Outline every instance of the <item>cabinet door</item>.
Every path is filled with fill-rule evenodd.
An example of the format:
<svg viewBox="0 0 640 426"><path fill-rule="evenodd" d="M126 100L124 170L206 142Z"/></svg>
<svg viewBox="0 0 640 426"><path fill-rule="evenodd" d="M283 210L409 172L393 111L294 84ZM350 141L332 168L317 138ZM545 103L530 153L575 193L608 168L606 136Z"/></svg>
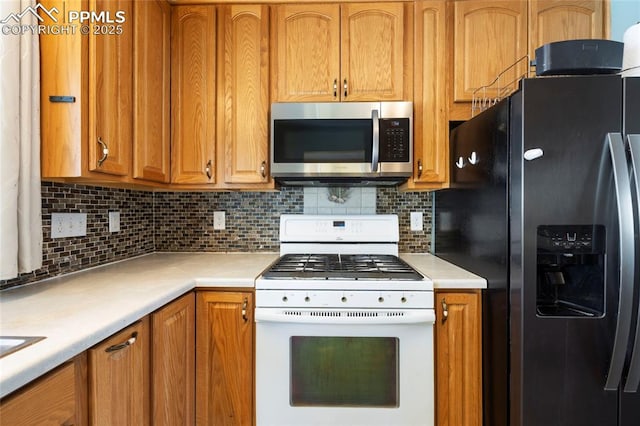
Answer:
<svg viewBox="0 0 640 426"><path fill-rule="evenodd" d="M253 344L253 294L246 292L197 292L196 301L196 391L196 425L252 425L254 405L253 400L254 391Z"/></svg>
<svg viewBox="0 0 640 426"><path fill-rule="evenodd" d="M517 61L527 55L527 1L475 1L458 0L453 3L454 17L453 61L451 65L453 72L453 102L471 102L474 90L493 82L498 75L517 62L519 65L506 72L494 89L487 92L486 97L493 98L501 95L503 87L508 91L514 90L517 86L518 77L527 71L529 61ZM462 106L467 112L451 119L464 120L471 117L471 108L468 103Z"/></svg>
<svg viewBox="0 0 640 426"><path fill-rule="evenodd" d="M158 182L169 182L170 171L170 39L171 7L166 0L134 1L134 124L133 177Z"/></svg>
<svg viewBox="0 0 640 426"><path fill-rule="evenodd" d="M608 3L600 0L529 0L530 13L529 26L529 53L533 59L535 53L535 49L547 43L564 40L579 39L596 39L607 38L604 14Z"/></svg>
<svg viewBox="0 0 640 426"><path fill-rule="evenodd" d="M272 51L273 64L272 71L272 98L274 102L298 102L339 101L340 73L340 6L336 4L285 4L273 6Z"/></svg>
<svg viewBox="0 0 640 426"><path fill-rule="evenodd" d="M264 183L269 180L267 168L269 149L269 98L268 94L269 74L269 22L268 5L232 5L220 7L219 50L219 85L220 93L218 97L219 107L219 141L224 151L224 182L229 184L238 183Z"/></svg>
<svg viewBox="0 0 640 426"><path fill-rule="evenodd" d="M149 321L147 317L128 327L92 348L88 350L89 402L90 425L149 425Z"/></svg>
<svg viewBox="0 0 640 426"><path fill-rule="evenodd" d="M133 74L133 39L132 0L89 0L89 10L103 11L113 17L119 11L123 11L125 15L121 34L113 33L114 25L104 25L97 23L91 26L89 37L89 170L116 175L130 175L131 164L133 107L132 100Z"/></svg>
<svg viewBox="0 0 640 426"><path fill-rule="evenodd" d="M415 1L415 22L416 46L415 50L414 117L414 184L437 187L447 182L448 134L448 121L446 95L446 63L447 59L446 40L446 0Z"/></svg>
<svg viewBox="0 0 640 426"><path fill-rule="evenodd" d="M57 426L86 425L86 356L83 354L53 371L38 379L2 400L0 407L0 423L4 425L24 425Z"/></svg>
<svg viewBox="0 0 640 426"><path fill-rule="evenodd" d="M172 8L171 69L172 136L171 141L171 182L176 183L213 183L215 162L215 91L216 13L215 6L180 6Z"/></svg>
<svg viewBox="0 0 640 426"><path fill-rule="evenodd" d="M179 425L193 425L195 421L194 407L195 375L195 298L194 293L189 293L152 314L152 372L151 383L153 424L170 426Z"/></svg>
<svg viewBox="0 0 640 426"><path fill-rule="evenodd" d="M72 177L81 176L87 169L87 85L88 37L80 34L68 35L42 33L39 37L40 43L41 90L41 164L42 178ZM69 10L83 10L87 5L80 0L40 0L39 3L48 10L55 8L62 11L64 3ZM50 102L50 96L68 96L73 98L76 102ZM52 25L55 23L48 17L42 16L44 25Z"/></svg>
<svg viewBox="0 0 640 426"><path fill-rule="evenodd" d="M464 426L482 425L482 392L481 359L481 297L479 291L465 292L452 292L436 291L436 417L438 426Z"/></svg>
<svg viewBox="0 0 640 426"><path fill-rule="evenodd" d="M412 100L412 77L413 21L412 4L397 2L395 3L346 3L341 6L341 71L340 90L343 101L396 100Z"/></svg>

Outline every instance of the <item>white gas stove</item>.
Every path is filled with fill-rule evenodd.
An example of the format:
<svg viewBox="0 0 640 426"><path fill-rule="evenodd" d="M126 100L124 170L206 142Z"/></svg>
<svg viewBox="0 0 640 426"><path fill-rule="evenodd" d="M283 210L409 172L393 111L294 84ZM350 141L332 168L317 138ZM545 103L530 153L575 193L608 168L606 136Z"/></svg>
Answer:
<svg viewBox="0 0 640 426"><path fill-rule="evenodd" d="M433 283L397 256L399 238L398 219L396 215L319 216L306 215L282 215L280 225L281 257L256 280L256 307L267 307L414 308L433 308Z"/></svg>
<svg viewBox="0 0 640 426"><path fill-rule="evenodd" d="M331 216L283 215L280 224L281 257L262 273L256 282L256 417L258 426L328 425L337 426L416 425L433 426L433 326L435 320L433 284L398 257L399 228L397 215Z"/></svg>

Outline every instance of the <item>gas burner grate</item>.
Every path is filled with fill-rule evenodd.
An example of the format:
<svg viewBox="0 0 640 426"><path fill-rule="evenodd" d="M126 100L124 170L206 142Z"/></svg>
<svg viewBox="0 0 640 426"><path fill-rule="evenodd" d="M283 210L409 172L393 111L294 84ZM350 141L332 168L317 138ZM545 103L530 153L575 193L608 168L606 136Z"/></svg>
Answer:
<svg viewBox="0 0 640 426"><path fill-rule="evenodd" d="M283 279L360 279L403 280L423 280L421 275L397 256L389 255L375 255L361 254L349 255L327 254L288 254L283 256L263 274L264 278L271 279L276 278Z"/></svg>

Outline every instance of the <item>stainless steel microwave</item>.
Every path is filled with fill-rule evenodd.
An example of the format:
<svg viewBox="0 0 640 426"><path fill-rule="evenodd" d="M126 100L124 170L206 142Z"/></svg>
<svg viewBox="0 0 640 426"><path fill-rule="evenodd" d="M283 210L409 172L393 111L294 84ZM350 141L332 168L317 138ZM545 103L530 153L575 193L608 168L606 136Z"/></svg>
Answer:
<svg viewBox="0 0 640 426"><path fill-rule="evenodd" d="M362 185L394 185L404 181L413 173L413 102L329 102L325 103L273 103L271 107L270 170L273 177L282 184L299 185L327 184Z"/></svg>

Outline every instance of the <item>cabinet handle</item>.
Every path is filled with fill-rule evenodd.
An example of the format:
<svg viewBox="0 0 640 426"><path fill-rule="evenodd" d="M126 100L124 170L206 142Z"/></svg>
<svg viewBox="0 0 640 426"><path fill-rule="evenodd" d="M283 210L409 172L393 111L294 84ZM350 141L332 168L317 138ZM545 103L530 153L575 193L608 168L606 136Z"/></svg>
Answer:
<svg viewBox="0 0 640 426"><path fill-rule="evenodd" d="M334 98L337 98L337 91L338 83L338 79L336 78L333 83L333 94Z"/></svg>
<svg viewBox="0 0 640 426"><path fill-rule="evenodd" d="M442 315L442 323L444 324L446 321L448 317L448 309L447 304L445 298L443 298L441 302L443 312Z"/></svg>
<svg viewBox="0 0 640 426"><path fill-rule="evenodd" d="M423 170L423 166L421 161L419 158L417 165L418 163L418 177L419 179L422 175Z"/></svg>
<svg viewBox="0 0 640 426"><path fill-rule="evenodd" d="M206 165L205 169L206 173L208 179L211 179L212 175L212 162L213 161L209 160Z"/></svg>
<svg viewBox="0 0 640 426"><path fill-rule="evenodd" d="M260 170L262 178L266 178L266 161L263 161L261 164Z"/></svg>
<svg viewBox="0 0 640 426"><path fill-rule="evenodd" d="M107 144L100 138L102 137L98 137L97 140L98 144L100 144L102 149L102 156L97 162L98 167L101 167L104 162L107 158L109 153L109 150Z"/></svg>
<svg viewBox="0 0 640 426"><path fill-rule="evenodd" d="M241 315L242 313L242 318L245 323L248 321L247 313L248 303L248 299L246 296L243 301Z"/></svg>
<svg viewBox="0 0 640 426"><path fill-rule="evenodd" d="M121 350L127 347L132 345L136 342L137 338L138 332L133 332L130 338L124 342L119 344L113 345L107 348L106 348L105 352L109 353Z"/></svg>
<svg viewBox="0 0 640 426"><path fill-rule="evenodd" d="M344 92L344 96L346 99L347 95L347 91L348 87L347 80L345 77L343 84Z"/></svg>

